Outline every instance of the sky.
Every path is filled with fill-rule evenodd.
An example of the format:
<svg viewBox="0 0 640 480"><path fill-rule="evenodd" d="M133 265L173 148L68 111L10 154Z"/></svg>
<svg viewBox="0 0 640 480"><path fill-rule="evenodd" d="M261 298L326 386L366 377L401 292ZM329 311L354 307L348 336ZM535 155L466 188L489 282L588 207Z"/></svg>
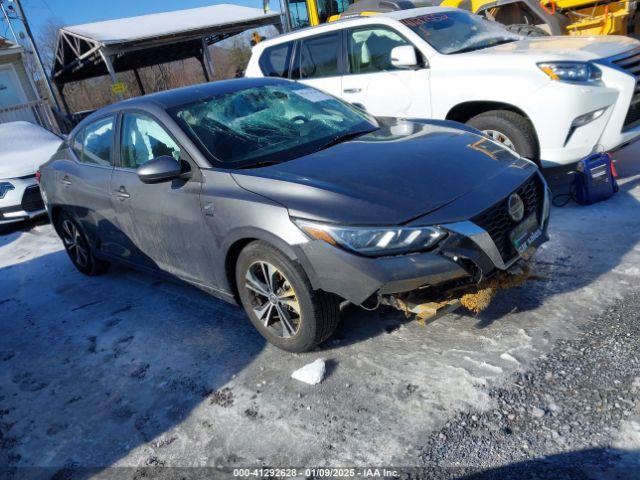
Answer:
<svg viewBox="0 0 640 480"><path fill-rule="evenodd" d="M34 32L35 37L38 38L40 30L51 19L66 26L147 14L212 5L222 3L231 3L258 8L262 8L262 0L183 0L179 1L161 0L110 0L106 1L98 0L22 0L22 6ZM0 36L10 37L10 33L6 29L5 21L0 21ZM279 4L277 0L270 0L270 8L275 11L279 10ZM14 27L18 30L20 26L18 22L14 22ZM4 0L5 5L10 4L9 0Z"/></svg>

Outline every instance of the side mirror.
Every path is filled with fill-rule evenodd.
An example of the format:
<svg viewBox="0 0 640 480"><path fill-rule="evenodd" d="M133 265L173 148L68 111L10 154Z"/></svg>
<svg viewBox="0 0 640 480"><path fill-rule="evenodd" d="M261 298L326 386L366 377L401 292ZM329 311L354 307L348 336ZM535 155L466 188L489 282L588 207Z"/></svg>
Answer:
<svg viewBox="0 0 640 480"><path fill-rule="evenodd" d="M180 177L182 172L180 163L175 160L172 156L164 155L153 159L138 167L137 172L138 176L143 183L158 183L171 180Z"/></svg>
<svg viewBox="0 0 640 480"><path fill-rule="evenodd" d="M394 47L391 51L390 57L392 66L399 68L413 68L418 66L418 60L416 54L415 48L411 45L405 45L401 46Z"/></svg>

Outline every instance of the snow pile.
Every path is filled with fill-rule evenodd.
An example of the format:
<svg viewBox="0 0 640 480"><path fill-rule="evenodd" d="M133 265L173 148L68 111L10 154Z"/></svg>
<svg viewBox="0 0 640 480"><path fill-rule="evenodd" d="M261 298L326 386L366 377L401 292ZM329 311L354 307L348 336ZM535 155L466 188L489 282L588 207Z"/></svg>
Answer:
<svg viewBox="0 0 640 480"><path fill-rule="evenodd" d="M292 373L291 377L302 382L312 385L315 385L319 383L323 380L325 373L325 363L323 359L318 359L313 362L308 364L297 370Z"/></svg>
<svg viewBox="0 0 640 480"><path fill-rule="evenodd" d="M0 124L0 178L15 178L34 174L41 165L50 159L62 142L60 138L42 127L26 121L20 121Z"/></svg>
<svg viewBox="0 0 640 480"><path fill-rule="evenodd" d="M117 19L65 27L62 30L98 41L105 44L123 42L163 36L188 31L195 31L204 29L241 23L258 21L266 18L279 16L277 12L265 14L262 9L253 8L234 4L220 4L209 6Z"/></svg>

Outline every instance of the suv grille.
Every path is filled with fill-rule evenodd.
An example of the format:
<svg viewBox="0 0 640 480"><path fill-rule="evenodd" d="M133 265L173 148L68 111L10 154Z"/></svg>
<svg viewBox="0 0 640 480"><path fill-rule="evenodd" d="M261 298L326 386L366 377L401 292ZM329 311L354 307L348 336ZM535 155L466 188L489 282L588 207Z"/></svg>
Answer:
<svg viewBox="0 0 640 480"><path fill-rule="evenodd" d="M508 214L508 197L507 197L471 219L477 225L487 231L496 245L506 265L517 256L517 252L513 246L510 237L511 232L518 222L514 222ZM535 174L515 191L523 200L525 207L525 218L531 214L536 213L538 221L541 221L542 210L544 199L544 187L537 174Z"/></svg>
<svg viewBox="0 0 640 480"><path fill-rule="evenodd" d="M636 50L624 56L613 60L612 63L632 74L636 79L636 85L630 106L624 121L623 130L625 130L635 127L640 121L640 52Z"/></svg>
<svg viewBox="0 0 640 480"><path fill-rule="evenodd" d="M26 188L22 199L21 206L23 210L27 212L31 212L40 210L44 209L44 204L41 195L39 187L37 185L33 185Z"/></svg>

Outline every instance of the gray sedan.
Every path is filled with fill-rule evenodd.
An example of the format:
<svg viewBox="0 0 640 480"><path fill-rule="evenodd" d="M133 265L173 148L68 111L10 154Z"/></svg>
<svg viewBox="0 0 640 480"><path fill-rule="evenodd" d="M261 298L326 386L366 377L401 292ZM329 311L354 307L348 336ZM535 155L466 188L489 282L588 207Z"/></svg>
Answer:
<svg viewBox="0 0 640 480"><path fill-rule="evenodd" d="M450 299L521 263L547 238L549 191L535 165L467 127L449 122L378 119L308 86L277 79L242 79L189 87L124 101L96 112L78 125L50 161L41 168L41 183L49 215L74 265L87 276L104 272L111 261L186 282L227 301L240 303L259 332L270 342L288 351L305 351L328 339L337 326L341 301L373 308L381 304L401 305Z"/></svg>

